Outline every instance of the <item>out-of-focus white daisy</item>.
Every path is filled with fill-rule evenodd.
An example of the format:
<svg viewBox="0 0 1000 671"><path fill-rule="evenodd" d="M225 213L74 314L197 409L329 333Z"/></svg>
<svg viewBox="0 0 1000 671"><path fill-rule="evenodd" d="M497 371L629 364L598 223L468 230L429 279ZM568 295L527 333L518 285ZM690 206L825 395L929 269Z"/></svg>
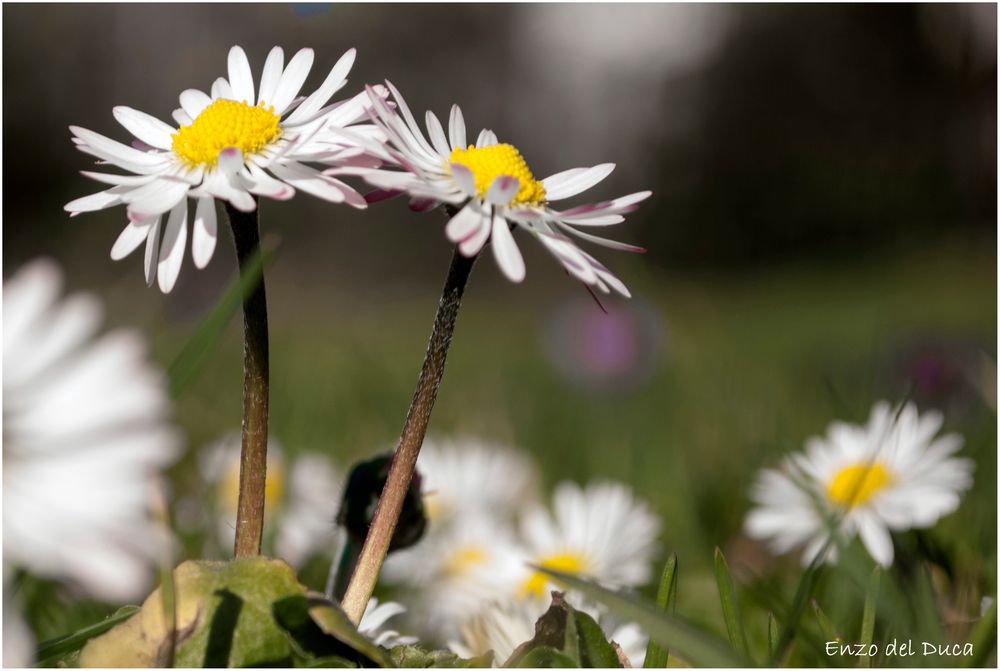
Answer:
<svg viewBox="0 0 1000 671"><path fill-rule="evenodd" d="M417 637L400 635L396 630L382 629L383 625L390 619L406 612L406 608L401 604L394 602L387 602L380 604L377 598L373 597L368 602L358 627L359 631L378 645L389 648L399 645L410 645L418 642Z"/></svg>
<svg viewBox="0 0 1000 671"><path fill-rule="evenodd" d="M487 513L501 517L511 517L516 509L537 498L537 475L532 461L524 455L505 446L486 442L471 438L425 441L418 458L418 470L421 474L425 508L432 530L448 524L458 515L473 513Z"/></svg>
<svg viewBox="0 0 1000 671"><path fill-rule="evenodd" d="M635 587L647 582L651 575L651 564L656 554L660 522L645 503L636 499L628 487L615 483L594 483L582 488L574 483L563 482L554 491L552 512L540 506L529 510L521 521L521 536L529 551L528 561L539 566L592 579L611 587ZM544 573L526 571L518 589L520 597L547 600L551 590L559 588Z"/></svg>
<svg viewBox="0 0 1000 671"><path fill-rule="evenodd" d="M343 485L342 480L325 457L315 453L301 453L291 465L291 475L280 445L275 439L269 439L265 493L265 531L277 530L264 539L269 549L272 544L277 557L294 566L300 566L314 553L321 550L331 551L336 530L335 520ZM210 445L200 456L201 471L208 483L215 487L218 517L215 522L223 549L228 550L234 541L240 470L241 435L232 433Z"/></svg>
<svg viewBox="0 0 1000 671"><path fill-rule="evenodd" d="M512 144L500 144L494 132L483 129L474 145L467 143L465 120L458 105L452 107L447 137L438 118L430 111L425 115L429 142L397 89L387 81L399 113L374 89L370 89L372 118L389 140L384 147L347 131L345 136L369 147L369 153L404 169L400 171L366 170L363 177L382 190L369 200L402 193L410 195L413 209L424 211L444 203L457 209L444 231L463 255L474 256L491 240L496 261L507 278L518 283L525 277L525 264L511 231L519 227L537 238L571 275L607 294L612 289L625 296L630 295L625 285L602 264L575 244L573 237L618 250L640 252L644 249L587 233L579 228L601 228L619 223L652 193L646 190L610 200L558 211L549 204L580 194L606 178L616 166L609 163L586 168L574 168L537 181L520 152Z"/></svg>
<svg viewBox="0 0 1000 671"><path fill-rule="evenodd" d="M457 518L447 531L429 536L413 547L391 554L386 560L383 576L388 581L408 586L419 594L413 606L421 626L440 635L454 635L460 623L479 610L484 602L504 598L513 593L524 574L524 553L515 540L507 524L490 515L471 513Z"/></svg>
<svg viewBox="0 0 1000 671"><path fill-rule="evenodd" d="M233 46L228 56L228 78L217 78L208 93L192 88L180 93L180 108L172 112L177 128L141 111L122 106L113 108L115 119L138 139L130 147L87 129L70 126L76 148L130 174L82 173L112 188L69 202L64 208L74 215L125 204L129 222L112 247L111 258L119 261L145 242L145 277L150 286L156 276L160 289L166 293L173 288L181 266L188 238L188 196L197 199L190 241L195 267L205 268L214 253L217 237L215 199L226 201L242 212L256 209L255 195L287 201L298 189L328 201L365 208L365 198L335 176L342 168L378 165L352 142L330 130L351 125L353 134L377 144L380 134L371 124L357 124L365 118L369 98L365 92L349 100L327 105L330 98L344 86L356 56L353 48L340 58L319 88L306 98L297 97L315 59L312 49L301 49L285 67L283 49L274 46L265 62L258 89L255 85L247 57L240 46ZM316 162L336 166L323 173L306 164Z"/></svg>
<svg viewBox="0 0 1000 671"><path fill-rule="evenodd" d="M60 300L62 273L52 261L37 260L20 269L3 287L3 529L5 561L44 577L72 579L96 598L117 602L138 598L148 588L156 562L168 551L149 511L158 471L174 461L181 446L181 437L169 421L171 410L165 375L149 360L143 338L134 331L119 330L96 337L103 311L95 296L79 293Z"/></svg>
<svg viewBox="0 0 1000 671"><path fill-rule="evenodd" d="M292 466L288 499L282 514L275 543L276 555L294 566L300 566L311 556L318 552L332 552L337 531L335 519L339 508L343 485L342 479L335 471L327 458L317 453L303 453L298 456Z"/></svg>
<svg viewBox="0 0 1000 671"><path fill-rule="evenodd" d="M958 434L937 435L943 424L943 416L934 410L920 415L910 402L897 412L887 401L875 404L866 427L837 421L830 425L826 437L807 440L805 454L790 455L779 470L762 470L750 494L757 506L745 519L745 531L751 537L770 540L771 547L780 554L803 546L802 564L810 564L828 541L833 524L844 541L858 535L875 561L888 567L895 558L890 531L929 527L958 508L961 494L972 486L973 461L952 456L964 442ZM831 546L827 560L836 559L836 546Z"/></svg>

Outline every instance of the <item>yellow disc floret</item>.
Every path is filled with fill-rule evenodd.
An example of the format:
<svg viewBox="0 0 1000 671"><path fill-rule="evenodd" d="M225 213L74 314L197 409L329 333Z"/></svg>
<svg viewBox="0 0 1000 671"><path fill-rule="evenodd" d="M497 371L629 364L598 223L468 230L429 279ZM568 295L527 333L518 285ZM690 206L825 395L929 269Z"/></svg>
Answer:
<svg viewBox="0 0 1000 671"><path fill-rule="evenodd" d="M587 564L583 557L575 554L567 553L553 555L542 559L536 563L544 568L569 574L580 574L586 570ZM521 585L520 593L522 597L530 597L541 598L546 596L545 587L553 579L545 573L535 572Z"/></svg>
<svg viewBox="0 0 1000 671"><path fill-rule="evenodd" d="M483 198L494 179L500 176L509 176L517 178L520 183L520 189L510 203L515 204L526 204L537 205L543 202L546 194L542 183L536 180L524 159L516 148L509 144L500 144L491 146L478 148L471 145L465 150L458 148L451 153L450 162L462 164L470 169L474 176L476 190L479 197Z"/></svg>
<svg viewBox="0 0 1000 671"><path fill-rule="evenodd" d="M879 463L870 464L855 464L841 469L830 482L827 488L828 498L837 505L848 508L865 503L884 487L890 484L892 480L891 473Z"/></svg>
<svg viewBox="0 0 1000 671"><path fill-rule="evenodd" d="M273 106L251 106L245 103L220 98L207 106L198 116L191 125L180 128L173 136L172 148L175 154L192 166L202 165L209 166L216 165L220 151L228 147L237 147L246 155L258 152L281 135L280 117L274 113Z"/></svg>

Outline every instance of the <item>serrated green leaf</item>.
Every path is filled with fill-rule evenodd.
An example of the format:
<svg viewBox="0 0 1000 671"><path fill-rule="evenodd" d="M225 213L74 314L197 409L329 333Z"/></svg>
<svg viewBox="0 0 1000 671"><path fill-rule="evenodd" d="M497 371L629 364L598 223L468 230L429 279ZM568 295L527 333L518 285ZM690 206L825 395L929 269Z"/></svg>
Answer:
<svg viewBox="0 0 1000 671"><path fill-rule="evenodd" d="M581 660L580 647L580 643L577 632L576 620L573 616L575 611L566 603L567 615L564 620L564 640L562 652L574 662L574 666L579 667L583 666ZM603 640L603 631L601 635Z"/></svg>
<svg viewBox="0 0 1000 671"><path fill-rule="evenodd" d="M89 640L106 632L117 625L126 621L140 611L140 606L124 606L106 619L102 621L61 637L40 643L37 649L36 657L39 665L44 665L54 660L62 657L83 647Z"/></svg>
<svg viewBox="0 0 1000 671"><path fill-rule="evenodd" d="M339 605L316 593L309 593L308 597L309 611L310 616L323 632L334 637L382 667L392 667L393 663L386 651L358 631Z"/></svg>
<svg viewBox="0 0 1000 671"><path fill-rule="evenodd" d="M288 596L305 595L305 589L297 580L291 568L282 561L259 557L228 562L190 561L181 564L173 572L176 609L175 664L183 667L292 665L296 660L287 632L274 621L272 610L273 603ZM162 590L158 588L144 603L140 611L131 618L88 642L81 652L80 666L121 667L163 666L172 628L165 615Z"/></svg>
<svg viewBox="0 0 1000 671"><path fill-rule="evenodd" d="M725 558L718 546L715 550L715 572L722 608L725 623L730 642L734 649L745 658L749 658L749 649L735 592L735 586Z"/></svg>
<svg viewBox="0 0 1000 671"><path fill-rule="evenodd" d="M677 577L677 559L676 554L671 554L666 562L658 589L656 601L658 608L670 614L674 614L676 607ZM644 668L667 668L669 660L669 649L650 638L644 662Z"/></svg>
<svg viewBox="0 0 1000 671"><path fill-rule="evenodd" d="M441 650L428 650L416 645L401 645L393 648L389 651L389 655L395 666L402 668L489 668L493 666L494 656L492 652L488 652L484 655L467 659L450 652Z"/></svg>
<svg viewBox="0 0 1000 671"><path fill-rule="evenodd" d="M547 646L540 646L530 650L518 660L516 668L578 668L578 665L571 658L560 651Z"/></svg>
<svg viewBox="0 0 1000 671"><path fill-rule="evenodd" d="M873 642L881 569L877 565L871 573L865 595L863 614L859 642L866 648ZM871 656L863 655L860 659L860 668L869 668L871 664Z"/></svg>
<svg viewBox="0 0 1000 671"><path fill-rule="evenodd" d="M679 651L688 663L698 666L717 667L746 666L746 662L724 641L678 616L665 613L652 602L635 595L620 593L575 576L539 566L533 568L555 578L571 588L604 605L615 615L625 621L636 623L653 638Z"/></svg>

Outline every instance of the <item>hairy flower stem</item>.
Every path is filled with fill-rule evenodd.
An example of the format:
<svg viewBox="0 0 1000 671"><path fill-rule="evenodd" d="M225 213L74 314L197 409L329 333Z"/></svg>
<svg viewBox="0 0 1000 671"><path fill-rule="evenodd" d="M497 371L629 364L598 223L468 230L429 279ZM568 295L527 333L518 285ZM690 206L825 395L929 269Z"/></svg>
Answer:
<svg viewBox="0 0 1000 671"><path fill-rule="evenodd" d="M244 381L242 439L234 555L236 559L260 555L262 545L267 455L269 387L269 355L266 299L263 272L259 263L260 247L257 210L248 213L239 211L227 204L226 209L232 230L239 264L243 299L244 331Z"/></svg>
<svg viewBox="0 0 1000 671"><path fill-rule="evenodd" d="M415 468L418 455L424 439L443 372L464 290L476 259L465 257L456 248L443 289L417 385L376 511L341 605L352 622L357 625L373 592L383 562L386 556Z"/></svg>

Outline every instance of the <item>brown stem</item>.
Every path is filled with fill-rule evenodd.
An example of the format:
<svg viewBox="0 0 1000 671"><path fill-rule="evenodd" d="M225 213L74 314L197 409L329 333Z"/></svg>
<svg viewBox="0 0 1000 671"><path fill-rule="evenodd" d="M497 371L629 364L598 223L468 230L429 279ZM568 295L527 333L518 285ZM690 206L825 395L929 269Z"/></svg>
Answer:
<svg viewBox="0 0 1000 671"><path fill-rule="evenodd" d="M476 258L465 257L456 248L443 289L417 385L390 468L387 479L366 538L342 602L342 607L355 625L359 623L373 591L397 523L414 471L419 451L422 445L445 366L446 360L463 294Z"/></svg>
<svg viewBox="0 0 1000 671"><path fill-rule="evenodd" d="M243 297L244 333L244 379L242 441L234 553L235 559L260 555L263 531L267 453L269 388L268 333L265 287L261 261L257 211L242 212L227 204L226 208L233 234L239 264Z"/></svg>

